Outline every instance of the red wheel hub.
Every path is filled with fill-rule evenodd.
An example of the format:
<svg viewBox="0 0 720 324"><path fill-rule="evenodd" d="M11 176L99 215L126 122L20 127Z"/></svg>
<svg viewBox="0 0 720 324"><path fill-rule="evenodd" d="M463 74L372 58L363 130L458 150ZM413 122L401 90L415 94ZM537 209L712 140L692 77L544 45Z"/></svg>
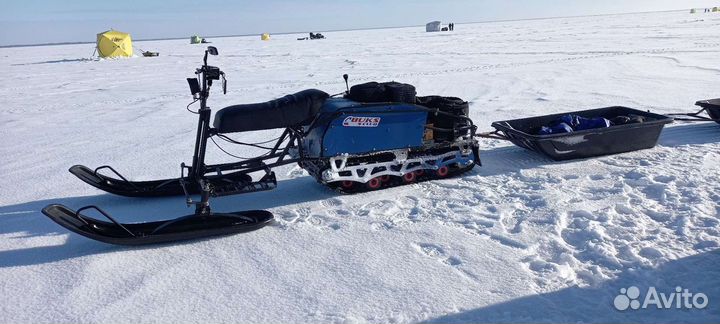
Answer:
<svg viewBox="0 0 720 324"><path fill-rule="evenodd" d="M376 177L369 180L366 184L367 187L372 190L379 189L381 186L382 182L380 178L381 177Z"/></svg>
<svg viewBox="0 0 720 324"><path fill-rule="evenodd" d="M403 175L403 181L406 183L410 183L415 181L416 179L416 175L414 172L410 172Z"/></svg>
<svg viewBox="0 0 720 324"><path fill-rule="evenodd" d="M444 177L448 175L449 173L449 169L447 166L443 166L436 170L436 172L437 176L442 177Z"/></svg>
<svg viewBox="0 0 720 324"><path fill-rule="evenodd" d="M354 182L352 181L342 181L341 183L341 187L345 189L348 189L353 187L354 186Z"/></svg>

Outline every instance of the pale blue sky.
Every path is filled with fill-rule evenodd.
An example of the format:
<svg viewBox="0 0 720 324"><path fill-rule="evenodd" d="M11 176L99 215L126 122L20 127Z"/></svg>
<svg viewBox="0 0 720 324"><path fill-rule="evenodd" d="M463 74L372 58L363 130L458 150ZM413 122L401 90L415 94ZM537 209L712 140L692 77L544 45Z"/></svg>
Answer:
<svg viewBox="0 0 720 324"><path fill-rule="evenodd" d="M0 45L49 43L62 42L93 42L96 33L112 28L128 32L136 39L186 37L193 34L208 35L233 35L272 32L313 31L417 25L433 20L464 22L629 12L666 10L718 6L720 1L692 0L514 0L319 0L315 1L291 0L240 1L218 0L126 0L120 1L98 0L7 0L3 5L0 14Z"/></svg>

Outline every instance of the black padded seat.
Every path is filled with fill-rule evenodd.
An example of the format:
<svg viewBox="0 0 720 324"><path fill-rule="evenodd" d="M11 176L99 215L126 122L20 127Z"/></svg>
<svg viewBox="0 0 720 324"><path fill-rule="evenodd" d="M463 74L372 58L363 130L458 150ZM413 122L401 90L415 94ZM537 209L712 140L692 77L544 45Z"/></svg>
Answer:
<svg viewBox="0 0 720 324"><path fill-rule="evenodd" d="M303 125L311 122L329 96L326 92L314 89L309 89L277 99L262 103L235 105L223 108L216 113L214 121L214 127L220 133L228 133L259 130L281 128Z"/></svg>

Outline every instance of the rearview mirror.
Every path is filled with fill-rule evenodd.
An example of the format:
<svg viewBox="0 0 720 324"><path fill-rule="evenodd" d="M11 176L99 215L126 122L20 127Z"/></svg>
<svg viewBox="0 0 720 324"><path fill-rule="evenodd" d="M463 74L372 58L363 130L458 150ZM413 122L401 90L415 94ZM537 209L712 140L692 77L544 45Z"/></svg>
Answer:
<svg viewBox="0 0 720 324"><path fill-rule="evenodd" d="M208 46L207 51L210 55L218 55L218 51L216 47L212 46Z"/></svg>

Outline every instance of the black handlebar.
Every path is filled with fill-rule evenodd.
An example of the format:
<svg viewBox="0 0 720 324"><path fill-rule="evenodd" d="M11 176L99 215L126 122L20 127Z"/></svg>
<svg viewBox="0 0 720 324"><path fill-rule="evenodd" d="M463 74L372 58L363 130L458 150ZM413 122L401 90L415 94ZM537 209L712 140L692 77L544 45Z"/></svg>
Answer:
<svg viewBox="0 0 720 324"><path fill-rule="evenodd" d="M223 95L227 93L227 82L225 77L225 73L221 71L218 67L208 65L207 62L208 55L218 55L218 51L216 47L212 46L208 46L203 58L203 66L197 69L195 73L198 77L194 78L188 78L187 80L191 93L195 99L206 99L209 93L209 89L212 85L213 80L222 80ZM200 98L195 96L200 93ZM205 84L200 84L201 81Z"/></svg>

